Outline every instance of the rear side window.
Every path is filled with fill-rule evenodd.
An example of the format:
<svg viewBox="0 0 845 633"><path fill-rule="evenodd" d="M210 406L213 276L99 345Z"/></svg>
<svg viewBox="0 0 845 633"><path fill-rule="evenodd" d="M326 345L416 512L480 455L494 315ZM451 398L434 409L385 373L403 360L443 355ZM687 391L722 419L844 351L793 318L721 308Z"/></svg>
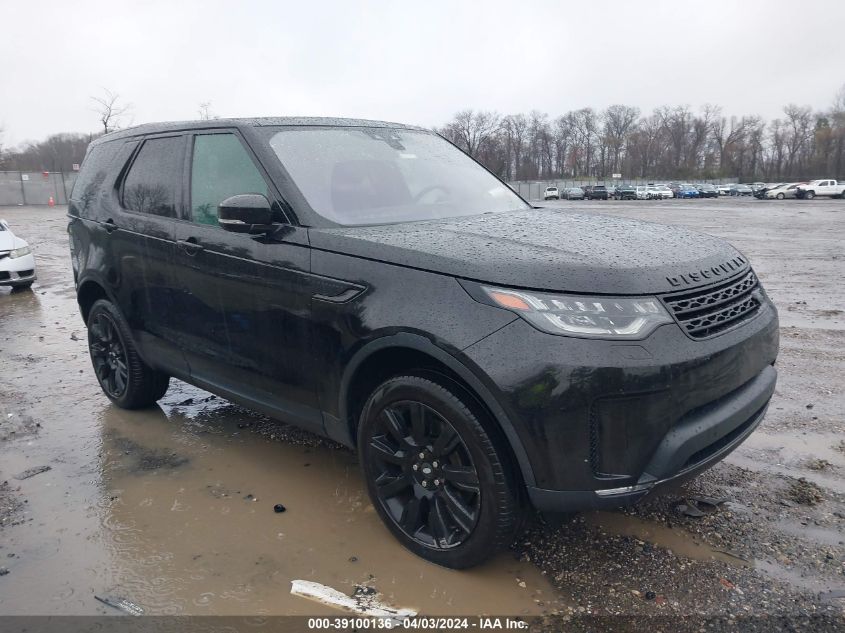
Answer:
<svg viewBox="0 0 845 633"><path fill-rule="evenodd" d="M182 137L166 137L145 140L124 181L123 190L123 207L136 212L169 217L175 217L181 181L184 143Z"/></svg>
<svg viewBox="0 0 845 633"><path fill-rule="evenodd" d="M197 135L194 140L191 177L191 219L194 223L217 225L217 207L223 200L234 195L256 193L269 197L266 182L237 137L230 133Z"/></svg>
<svg viewBox="0 0 845 633"><path fill-rule="evenodd" d="M79 205L84 212L95 200L100 192L102 186L109 174L110 169L115 167L114 161L122 145L118 140L99 144L92 146L87 153L71 193L71 199Z"/></svg>

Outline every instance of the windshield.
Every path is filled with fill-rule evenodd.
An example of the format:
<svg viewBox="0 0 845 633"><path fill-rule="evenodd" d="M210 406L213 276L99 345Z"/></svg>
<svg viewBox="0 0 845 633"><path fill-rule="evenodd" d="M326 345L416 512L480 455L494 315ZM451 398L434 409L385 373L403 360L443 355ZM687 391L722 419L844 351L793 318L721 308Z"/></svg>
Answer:
<svg viewBox="0 0 845 633"><path fill-rule="evenodd" d="M531 208L509 188L454 146L435 134L426 131L382 128L298 127L272 130L269 144L313 210L328 220L341 225L357 225L391 223L521 210Z"/></svg>

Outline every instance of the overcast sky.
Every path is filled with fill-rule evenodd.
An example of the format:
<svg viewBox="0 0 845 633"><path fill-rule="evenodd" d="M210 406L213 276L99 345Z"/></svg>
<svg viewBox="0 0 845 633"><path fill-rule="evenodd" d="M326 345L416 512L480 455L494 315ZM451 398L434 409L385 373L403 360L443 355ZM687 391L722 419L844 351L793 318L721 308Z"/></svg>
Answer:
<svg viewBox="0 0 845 633"><path fill-rule="evenodd" d="M758 114L774 119L788 102L826 109L845 80L845 3L840 0L692 1L542 2L450 1L428 0L371 2L303 0L292 2L248 1L87 2L83 0L0 0L0 121L6 146L64 131L93 132L99 128L90 97L108 87L134 106L128 123L197 118L199 102L211 102L212 112L221 116L330 115L382 119L431 126L440 125L462 108L492 109L504 114L540 109L553 116L581 107L602 108L614 103L634 104L646 112L661 104L721 104L726 114Z"/></svg>

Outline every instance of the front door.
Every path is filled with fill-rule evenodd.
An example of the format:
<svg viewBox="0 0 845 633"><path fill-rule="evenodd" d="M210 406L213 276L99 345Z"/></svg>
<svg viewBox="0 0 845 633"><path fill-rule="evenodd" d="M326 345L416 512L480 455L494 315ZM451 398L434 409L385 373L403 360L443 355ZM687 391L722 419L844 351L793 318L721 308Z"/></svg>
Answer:
<svg viewBox="0 0 845 633"><path fill-rule="evenodd" d="M287 224L276 239L224 231L217 222L217 205L230 196L251 193L264 194L271 202L280 222L285 220L279 196L236 129L193 134L186 168L187 200L181 219L176 222L176 266L182 291L179 312L182 345L193 381L232 398L316 431L323 431L315 387L301 365L309 353L311 336L309 275L310 259L306 229Z"/></svg>

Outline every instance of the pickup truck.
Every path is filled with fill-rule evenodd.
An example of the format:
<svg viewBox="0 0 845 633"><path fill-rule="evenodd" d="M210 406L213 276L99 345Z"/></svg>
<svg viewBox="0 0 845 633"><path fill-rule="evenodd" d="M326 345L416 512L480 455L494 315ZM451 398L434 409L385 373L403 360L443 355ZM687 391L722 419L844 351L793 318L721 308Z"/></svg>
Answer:
<svg viewBox="0 0 845 633"><path fill-rule="evenodd" d="M810 200L817 196L845 197L845 181L839 183L835 180L828 179L826 180L814 180L806 184L798 186L796 192L796 197Z"/></svg>

